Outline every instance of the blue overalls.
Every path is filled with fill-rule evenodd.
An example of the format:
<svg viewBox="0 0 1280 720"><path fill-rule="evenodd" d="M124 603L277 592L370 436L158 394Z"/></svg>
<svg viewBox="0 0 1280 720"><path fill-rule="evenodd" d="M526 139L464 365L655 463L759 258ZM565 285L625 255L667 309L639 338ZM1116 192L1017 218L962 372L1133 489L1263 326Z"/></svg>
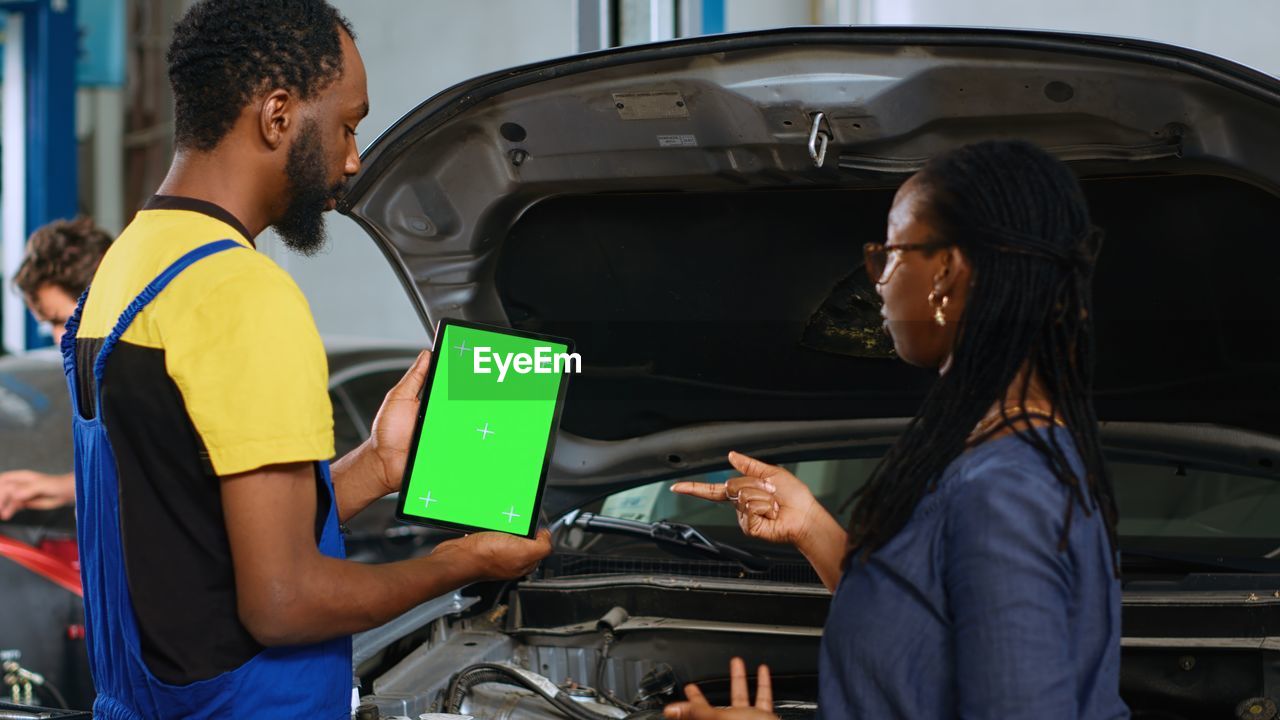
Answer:
<svg viewBox="0 0 1280 720"><path fill-rule="evenodd" d="M81 297L61 345L74 415L73 423L78 534L90 666L97 693L94 717L107 720L148 720L155 718L318 718L328 720L350 717L351 681L351 641L348 635L312 645L267 648L235 670L182 686L173 686L154 677L144 662L125 570L120 528L117 464L102 417L101 390L106 359L134 319L176 276L196 261L222 251L244 247L231 240L221 240L192 250L163 271L127 307L105 341L94 365L95 415L89 420L80 415L77 384L76 335L87 292ZM321 472L330 497L329 510L317 548L330 557L345 558L345 549L338 525L336 500L327 463L321 463ZM143 568L143 572L163 572L164 568Z"/></svg>

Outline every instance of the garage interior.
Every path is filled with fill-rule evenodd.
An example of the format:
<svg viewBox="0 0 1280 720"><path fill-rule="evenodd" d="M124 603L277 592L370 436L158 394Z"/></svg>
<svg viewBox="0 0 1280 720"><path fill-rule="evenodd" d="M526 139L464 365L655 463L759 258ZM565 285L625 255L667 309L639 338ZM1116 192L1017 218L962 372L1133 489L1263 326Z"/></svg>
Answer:
<svg viewBox="0 0 1280 720"><path fill-rule="evenodd" d="M328 214L328 243L312 258L293 253L269 227L255 244L301 288L326 347L337 456L369 442L382 397L433 339L424 306L464 307L520 330L574 338L590 369L568 395L542 517L556 532L557 550L532 582L489 582L443 596L355 638L352 718L651 718L693 678L712 699L728 700L727 658L762 648L773 662L779 717L817 718L818 648L831 597L804 557L737 542L733 514L682 504L664 493L673 480L723 482L732 476L722 452L735 447L765 453L836 503L857 491L928 392L933 374L899 363L881 326L878 298L862 267L862 242L881 240L902 170L875 175L856 154L841 155L836 131L830 165L846 179L799 180L785 173L721 168L686 188L676 176L600 189L585 182L527 204L488 205L483 277L499 287L487 305L471 296L461 253L441 251L449 221L376 213L395 203L350 205ZM1130 175L1113 156L1075 162L1093 218L1108 240L1096 283L1098 362L1095 395L1099 417L1117 419L1103 445L1126 484L1117 490L1127 544L1121 691L1135 718L1280 717L1280 505L1280 338L1274 331L1280 276L1280 183L1238 168L1184 162L1175 124L1153 130L1159 156ZM165 59L174 23L194 0L0 0L3 89L0 99L0 471L69 472L68 402L51 328L33 316L14 280L33 230L53 220L86 216L113 236L126 227L164 178L174 153L173 97ZM408 148L387 141L424 103L474 79L551 61L725 34L832 28L993 28L1134 38L1221 57L1261 84L1280 78L1280 4L1267 0L1209 3L1115 0L329 0L351 22L367 70L370 110L355 141L361 151ZM0 717L87 718L95 694L87 665L73 506L24 510L0 528ZM423 556L448 534L398 522L393 503L376 503L346 526L349 558L378 563ZM459 132L449 141L502 144L501 172L517 173L537 139L509 122L498 139ZM439 273L390 256L404 236L424 238L416 257L447 257ZM742 277L800 278L765 296L741 295ZM1048 85L1042 91L1052 102L1068 102L1072 89ZM1157 441L1148 431L1164 423L1182 432ZM726 545L743 551L746 561L707 550ZM38 706L58 709L47 715L4 714ZM636 533L683 535L680 541L647 540ZM405 181L406 195L430 187ZM693 441L680 431L706 427Z"/></svg>

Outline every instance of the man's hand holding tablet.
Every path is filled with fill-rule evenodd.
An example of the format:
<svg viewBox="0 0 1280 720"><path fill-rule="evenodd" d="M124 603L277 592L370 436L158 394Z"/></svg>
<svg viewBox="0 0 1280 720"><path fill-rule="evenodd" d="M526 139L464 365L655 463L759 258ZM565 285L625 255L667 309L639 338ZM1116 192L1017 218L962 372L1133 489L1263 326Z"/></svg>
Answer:
<svg viewBox="0 0 1280 720"><path fill-rule="evenodd" d="M436 546L431 555L447 558L455 554L461 563L469 564L475 581L501 580L526 576L551 552L550 532L542 528L532 540L501 532L485 531L446 541Z"/></svg>
<svg viewBox="0 0 1280 720"><path fill-rule="evenodd" d="M493 530L534 539L540 506L567 386L567 373L581 371L581 358L574 353L571 340L444 318L437 327L435 353L430 357L416 427L410 438L396 516L406 522L469 532Z"/></svg>
<svg viewBox="0 0 1280 720"><path fill-rule="evenodd" d="M406 374L388 393L372 425L369 443L372 453L362 454L353 453L339 462L349 461L374 465L365 472L350 472L348 478L379 478L378 487L360 492L374 498L400 490L421 410L420 405L431 361L432 352L423 351ZM532 541L501 532L480 532L439 543L431 555L449 561L449 567L465 567L465 575L458 577L461 583L520 577L529 574L551 551L550 533L542 529ZM354 490L347 484L337 487L340 508L343 504L343 490Z"/></svg>

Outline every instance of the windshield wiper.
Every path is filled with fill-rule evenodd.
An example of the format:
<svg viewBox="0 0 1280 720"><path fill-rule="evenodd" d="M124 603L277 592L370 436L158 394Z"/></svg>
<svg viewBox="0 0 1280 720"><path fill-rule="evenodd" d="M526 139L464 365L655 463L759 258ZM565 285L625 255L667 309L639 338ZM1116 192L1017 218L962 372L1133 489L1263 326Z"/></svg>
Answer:
<svg viewBox="0 0 1280 720"><path fill-rule="evenodd" d="M599 533L624 535L650 539L660 545L686 550L702 556L734 561L750 572L763 572L771 568L770 560L749 550L711 539L690 525L663 520L648 522L605 516L594 513L574 510L563 519L566 527L574 527Z"/></svg>

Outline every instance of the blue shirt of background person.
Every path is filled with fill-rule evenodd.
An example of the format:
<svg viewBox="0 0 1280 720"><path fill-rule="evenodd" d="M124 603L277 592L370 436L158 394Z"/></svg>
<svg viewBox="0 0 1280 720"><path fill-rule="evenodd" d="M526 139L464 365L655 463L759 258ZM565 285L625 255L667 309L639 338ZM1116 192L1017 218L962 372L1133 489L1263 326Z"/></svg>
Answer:
<svg viewBox="0 0 1280 720"><path fill-rule="evenodd" d="M825 718L1127 718L1129 713L1119 694L1120 605L1114 495L1103 463L1091 395L1093 362L1091 280L1098 239L1077 181L1065 166L1028 142L990 141L959 148L936 157L899 189L889 215L887 240L863 246L867 274L885 303L881 313L901 359L940 373L920 409L858 495L847 529L822 507L804 484L784 469L732 452L728 460L742 475L722 484L678 483L673 491L733 504L748 536L796 545L834 594L820 653L820 711ZM731 661L731 709L713 709L695 685L686 686L687 701L666 707L667 718L773 718L768 668L761 665L755 704L748 695L745 663Z"/></svg>

